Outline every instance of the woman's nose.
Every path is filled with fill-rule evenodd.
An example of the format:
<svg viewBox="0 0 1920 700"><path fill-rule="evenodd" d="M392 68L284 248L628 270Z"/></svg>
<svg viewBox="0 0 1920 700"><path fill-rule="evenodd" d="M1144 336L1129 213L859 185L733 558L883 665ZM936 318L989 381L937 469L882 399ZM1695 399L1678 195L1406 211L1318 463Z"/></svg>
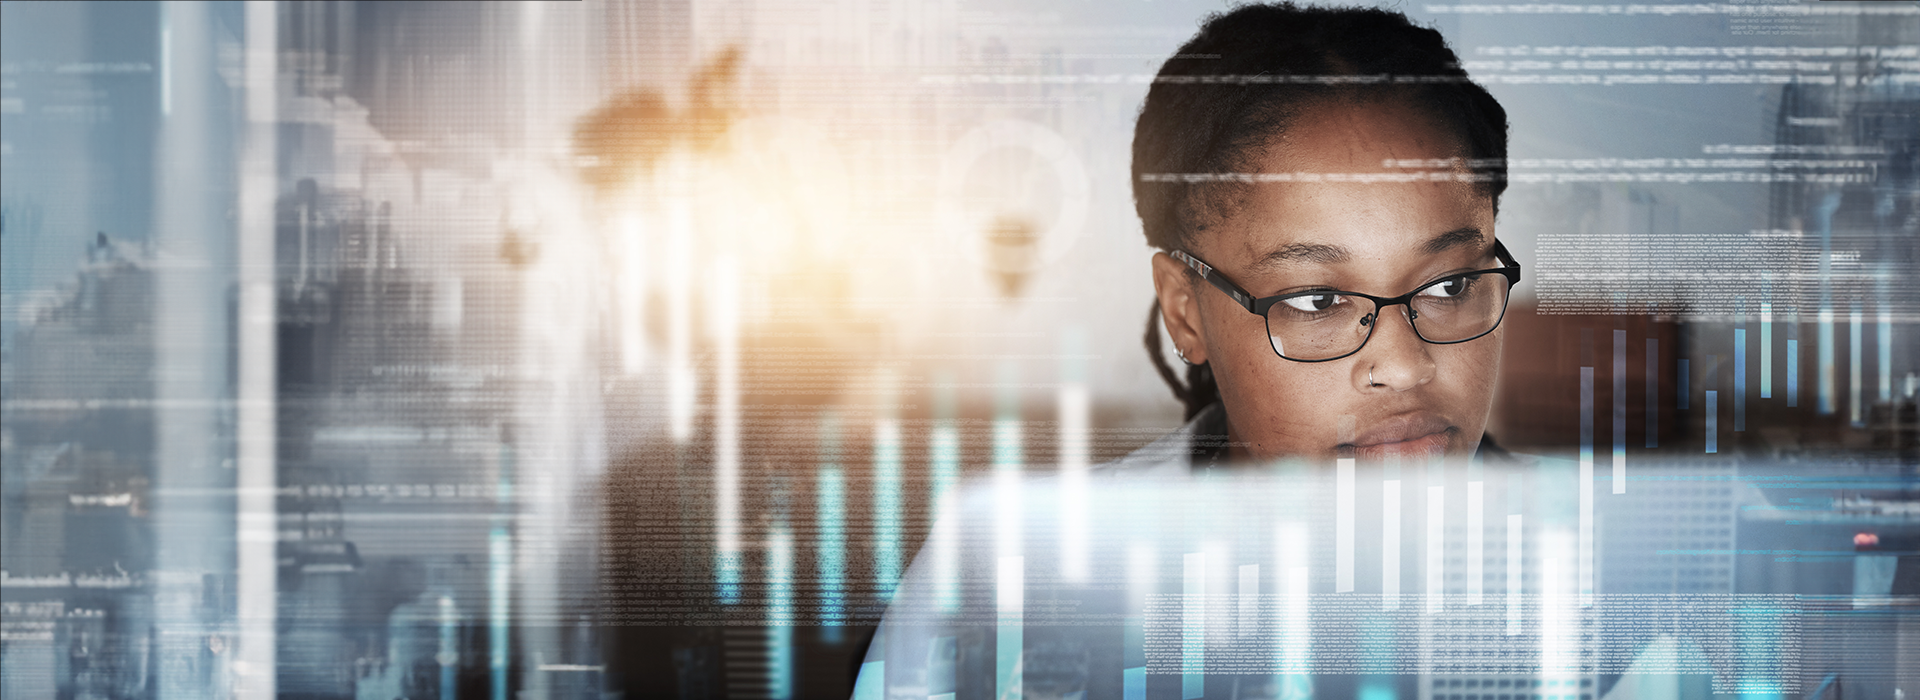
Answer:
<svg viewBox="0 0 1920 700"><path fill-rule="evenodd" d="M1403 391L1431 382L1435 372L1435 365L1429 353L1428 343L1421 339L1413 327L1409 306L1399 305L1394 308L1378 310L1372 317L1372 334L1361 356L1363 361L1355 364L1356 384L1364 391Z"/></svg>

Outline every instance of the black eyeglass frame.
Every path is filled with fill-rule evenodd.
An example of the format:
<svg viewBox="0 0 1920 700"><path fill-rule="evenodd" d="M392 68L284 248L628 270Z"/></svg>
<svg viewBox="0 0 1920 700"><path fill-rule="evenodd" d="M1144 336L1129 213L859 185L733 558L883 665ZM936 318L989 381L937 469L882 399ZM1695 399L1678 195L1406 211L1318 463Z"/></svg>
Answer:
<svg viewBox="0 0 1920 700"><path fill-rule="evenodd" d="M1430 344L1446 345L1464 343L1483 337L1499 327L1509 304L1512 289L1521 281L1521 265L1497 238L1492 250L1497 262L1504 262L1506 266L1453 274L1431 281L1406 294L1389 298L1342 290L1321 289L1257 298L1229 280L1215 268L1194 256L1179 249L1169 251L1170 256L1183 263L1248 311L1261 317L1264 323L1271 323L1266 313L1273 305L1295 297L1338 295L1364 298L1374 303L1375 309L1361 319L1361 324L1368 327L1367 335L1353 351L1334 357L1310 360L1288 357L1275 350L1276 357L1295 362L1316 363L1344 359L1360 352L1370 340L1376 326L1373 322L1384 309L1397 305L1407 305L1410 324L1418 338ZM1417 323L1411 323L1419 316L1410 303L1419 293L1433 286L1460 278L1487 274L1499 274L1508 278L1507 299L1503 299L1500 316L1486 331L1465 339L1446 341L1434 341L1421 334Z"/></svg>

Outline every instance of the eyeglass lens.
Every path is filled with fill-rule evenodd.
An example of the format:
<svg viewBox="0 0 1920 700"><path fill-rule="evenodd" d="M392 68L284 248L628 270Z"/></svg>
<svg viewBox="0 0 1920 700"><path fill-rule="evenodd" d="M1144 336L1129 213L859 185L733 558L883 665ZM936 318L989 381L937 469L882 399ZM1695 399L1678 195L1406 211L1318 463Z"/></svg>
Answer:
<svg viewBox="0 0 1920 700"><path fill-rule="evenodd" d="M1326 360L1357 352L1369 338L1379 314L1374 302L1366 298L1332 292L1287 298L1272 305L1265 316L1272 347L1282 357L1299 360ZM1408 303L1408 315L1417 334L1429 343L1464 342L1488 333L1500 322L1508 298L1509 278L1500 274L1462 275L1437 281L1419 289Z"/></svg>

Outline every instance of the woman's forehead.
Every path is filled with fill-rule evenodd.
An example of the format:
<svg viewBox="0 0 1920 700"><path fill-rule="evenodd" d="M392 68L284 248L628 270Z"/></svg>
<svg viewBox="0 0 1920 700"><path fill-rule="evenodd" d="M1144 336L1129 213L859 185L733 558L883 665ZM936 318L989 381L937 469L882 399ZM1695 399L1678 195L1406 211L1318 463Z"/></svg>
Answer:
<svg viewBox="0 0 1920 700"><path fill-rule="evenodd" d="M1263 174L1300 177L1272 177L1245 186L1227 220L1208 229L1226 234L1222 252L1246 263L1290 263L1337 264L1385 253L1437 254L1456 248L1467 230L1476 232L1484 245L1491 242L1493 202L1470 183L1456 179L1409 181L1376 176L1405 173L1398 162L1443 160L1457 154L1457 139L1419 111L1397 101L1341 102L1309 108L1291 122L1283 137L1270 143L1250 165Z"/></svg>
<svg viewBox="0 0 1920 700"><path fill-rule="evenodd" d="M1495 234L1492 200L1465 183L1368 184L1287 183L1254 185L1236 215L1202 235L1197 246L1212 264L1250 275L1322 268L1388 273L1402 271L1412 274L1432 265L1476 258L1490 248Z"/></svg>

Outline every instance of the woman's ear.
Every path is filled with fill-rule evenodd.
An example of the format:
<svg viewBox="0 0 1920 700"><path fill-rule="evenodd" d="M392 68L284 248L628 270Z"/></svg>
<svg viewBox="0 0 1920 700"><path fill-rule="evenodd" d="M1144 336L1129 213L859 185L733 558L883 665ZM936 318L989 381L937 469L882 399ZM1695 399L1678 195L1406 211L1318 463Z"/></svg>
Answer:
<svg viewBox="0 0 1920 700"><path fill-rule="evenodd" d="M1159 252L1152 257L1153 278L1162 318L1168 338L1187 362L1198 365L1208 362L1208 354L1204 338L1203 325L1199 315L1196 288L1189 277L1188 268L1165 253Z"/></svg>

